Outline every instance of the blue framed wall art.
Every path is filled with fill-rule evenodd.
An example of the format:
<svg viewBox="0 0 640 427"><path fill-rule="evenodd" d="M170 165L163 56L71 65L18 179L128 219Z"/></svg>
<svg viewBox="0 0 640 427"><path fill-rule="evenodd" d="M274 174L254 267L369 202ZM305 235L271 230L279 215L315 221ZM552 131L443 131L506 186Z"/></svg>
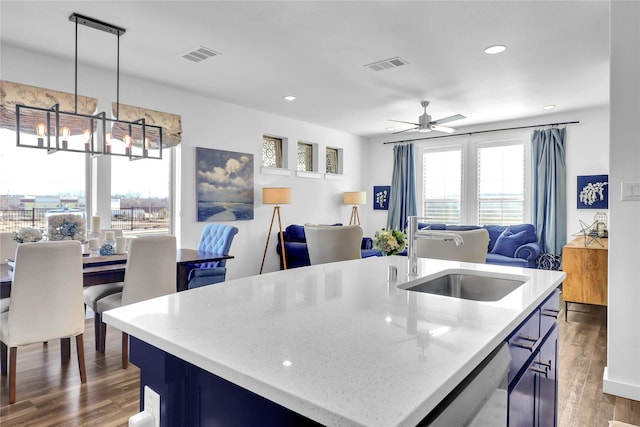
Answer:
<svg viewBox="0 0 640 427"><path fill-rule="evenodd" d="M591 175L587 176L577 176L577 209L608 209L608 175Z"/></svg>
<svg viewBox="0 0 640 427"><path fill-rule="evenodd" d="M390 192L391 186L373 186L374 202L374 210L388 210L390 196Z"/></svg>

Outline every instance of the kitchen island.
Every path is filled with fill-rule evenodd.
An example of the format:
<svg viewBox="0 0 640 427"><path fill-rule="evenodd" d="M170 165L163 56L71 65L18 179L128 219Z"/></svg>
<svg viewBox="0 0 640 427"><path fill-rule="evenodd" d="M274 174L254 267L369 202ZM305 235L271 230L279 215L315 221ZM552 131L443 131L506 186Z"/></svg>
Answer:
<svg viewBox="0 0 640 427"><path fill-rule="evenodd" d="M141 367L141 389L147 384L161 395L161 425L230 425L236 414L239 425L314 424L331 425L410 426L418 424L555 290L564 277L564 273L548 271L427 259L419 259L418 277L408 277L406 257L389 256L312 266L239 279L166 296L105 312L104 321L131 335L131 362ZM484 302L403 290L398 288L439 274L446 269L462 269L482 274L520 276L525 283L498 301ZM389 265L397 267L397 281L387 281Z"/></svg>

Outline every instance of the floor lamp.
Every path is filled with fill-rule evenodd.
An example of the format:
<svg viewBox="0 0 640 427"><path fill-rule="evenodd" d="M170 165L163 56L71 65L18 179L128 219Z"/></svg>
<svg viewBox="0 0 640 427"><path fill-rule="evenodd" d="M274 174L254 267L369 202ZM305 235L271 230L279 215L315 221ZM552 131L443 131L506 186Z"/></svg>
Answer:
<svg viewBox="0 0 640 427"><path fill-rule="evenodd" d="M277 212L279 231L279 236L282 253L283 266L286 271L287 268L286 257L280 213L280 204L291 204L291 188L285 187L271 187L273 188L264 187L262 191L263 204L275 204L274 208L268 234L260 270L260 274L262 274L263 269L268 247L274 220Z"/></svg>
<svg viewBox="0 0 640 427"><path fill-rule="evenodd" d="M366 192L362 191L357 192L344 192L343 201L344 205L353 205L352 208L350 220L349 225L360 225L360 219L357 205L362 205L366 204Z"/></svg>

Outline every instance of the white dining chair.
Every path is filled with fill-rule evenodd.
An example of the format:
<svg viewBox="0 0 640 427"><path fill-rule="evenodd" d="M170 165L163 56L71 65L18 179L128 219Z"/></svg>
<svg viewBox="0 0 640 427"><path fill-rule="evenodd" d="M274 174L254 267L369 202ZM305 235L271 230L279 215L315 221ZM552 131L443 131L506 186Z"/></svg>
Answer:
<svg viewBox="0 0 640 427"><path fill-rule="evenodd" d="M14 239L14 233L10 232L0 232L0 264L6 264L8 259L15 258L15 254L18 244Z"/></svg>
<svg viewBox="0 0 640 427"><path fill-rule="evenodd" d="M356 259L361 259L361 249L363 233L362 227L358 225L353 225L349 226L304 226L308 252L311 265Z"/></svg>
<svg viewBox="0 0 640 427"><path fill-rule="evenodd" d="M14 233L10 232L0 232L0 264L7 264L7 259L15 258L15 254L17 247L19 243L14 240ZM9 309L10 298L2 298L0 301L0 314L5 312Z"/></svg>
<svg viewBox="0 0 640 427"><path fill-rule="evenodd" d="M106 339L106 325L102 320L102 313L108 310L165 295L176 292L176 274L177 270L176 255L176 240L174 236L150 236L148 237L139 237L131 241L125 272L124 282L122 291L97 300L95 307L96 324L99 324L101 342L99 351L104 352ZM128 368L128 334L122 332L122 368Z"/></svg>
<svg viewBox="0 0 640 427"><path fill-rule="evenodd" d="M56 241L51 242L23 243L17 247L10 303L8 312L0 314L0 358L2 375L7 375L7 346L9 350L8 358L9 376L9 403L15 403L16 381L16 367L17 347L29 344L47 342L61 337L61 353L63 362L69 359L69 337L75 337L81 382L86 383L86 374L83 343L84 317L82 298L83 278L82 249L79 241Z"/></svg>
<svg viewBox="0 0 640 427"><path fill-rule="evenodd" d="M489 240L489 235L487 230L483 228L481 229L459 231L445 231L448 233L454 233L460 235L463 240L463 244L458 246L454 241L447 241L435 239L417 239L416 243L416 252L418 257L478 263L486 263Z"/></svg>

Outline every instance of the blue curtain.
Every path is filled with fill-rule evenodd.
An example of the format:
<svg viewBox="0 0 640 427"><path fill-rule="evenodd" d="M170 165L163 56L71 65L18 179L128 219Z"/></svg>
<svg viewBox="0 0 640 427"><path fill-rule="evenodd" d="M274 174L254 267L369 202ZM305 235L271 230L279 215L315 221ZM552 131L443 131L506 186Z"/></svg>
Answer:
<svg viewBox="0 0 640 427"><path fill-rule="evenodd" d="M413 216L417 215L416 176L415 169L414 148L413 144L397 144L394 148L394 162L387 225L387 229L405 230L408 216Z"/></svg>
<svg viewBox="0 0 640 427"><path fill-rule="evenodd" d="M567 216L566 197L566 129L551 128L543 130L535 130L532 134L532 172L533 194L533 222L536 226L537 236L543 251L543 259L546 265L541 265L542 268L551 268L555 269L559 267L562 248L566 243Z"/></svg>

